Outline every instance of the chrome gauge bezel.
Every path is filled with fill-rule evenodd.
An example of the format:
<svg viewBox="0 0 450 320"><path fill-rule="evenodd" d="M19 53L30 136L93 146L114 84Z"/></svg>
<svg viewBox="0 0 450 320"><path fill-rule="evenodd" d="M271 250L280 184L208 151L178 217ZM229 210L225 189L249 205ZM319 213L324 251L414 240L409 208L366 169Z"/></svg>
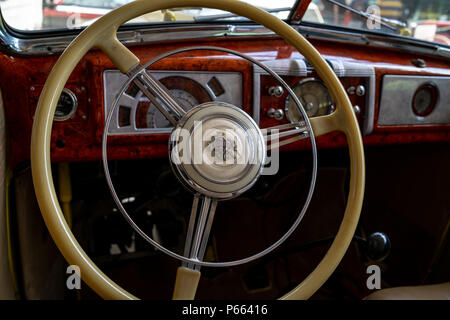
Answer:
<svg viewBox="0 0 450 320"><path fill-rule="evenodd" d="M72 102L72 108L70 112L67 115L63 116L54 116L54 121L61 122L68 120L74 117L76 113L78 106L78 100L76 96L70 89L66 88L65 87L62 91L62 92L59 99L61 98L61 97L65 92L69 96ZM60 101L58 99L58 104L59 102ZM56 113L56 108L55 111Z"/></svg>
<svg viewBox="0 0 450 320"><path fill-rule="evenodd" d="M296 82L292 88L292 90L295 94L295 87L300 86L310 82L317 82L323 86L327 91L328 94L331 98L331 94L330 94L328 89L322 80L313 77L309 77ZM289 106L290 100L293 98L289 95L288 95L285 100L285 115L287 120L292 123L297 122L301 120L295 119L292 118L291 112ZM333 100L330 106L331 110L331 111L328 115L333 113L335 109ZM318 116L308 116L309 118L313 118ZM301 97L297 96L297 97L300 101Z"/></svg>

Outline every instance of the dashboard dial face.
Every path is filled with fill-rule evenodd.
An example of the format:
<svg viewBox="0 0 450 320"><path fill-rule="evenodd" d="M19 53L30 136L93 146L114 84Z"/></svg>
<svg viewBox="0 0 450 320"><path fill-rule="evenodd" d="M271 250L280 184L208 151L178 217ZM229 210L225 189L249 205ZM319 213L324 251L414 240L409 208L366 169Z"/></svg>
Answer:
<svg viewBox="0 0 450 320"><path fill-rule="evenodd" d="M74 93L68 89L64 88L58 101L54 116L56 121L64 121L69 119L72 118L76 111L77 107L77 99Z"/></svg>
<svg viewBox="0 0 450 320"><path fill-rule="evenodd" d="M159 80L172 94L176 100L180 103L181 107L186 111L190 110L195 106L212 100L205 88L197 82L188 78L180 76L168 76L170 77L163 78ZM138 106L136 124L138 128L168 128L172 127L171 123L164 116L146 97L142 96Z"/></svg>
<svg viewBox="0 0 450 320"><path fill-rule="evenodd" d="M333 102L327 89L321 81L314 79L306 79L298 83L293 87L293 91L303 106L309 118L310 117L314 117L326 115L332 113L333 109ZM303 117L297 105L289 94L286 100L286 115L289 121L294 122L302 121Z"/></svg>
<svg viewBox="0 0 450 320"><path fill-rule="evenodd" d="M172 126L168 120L164 116L152 103L147 112L146 119L148 128L168 128ZM190 110L193 107L199 104L199 102L193 95L186 91L178 89L172 89L168 91L170 91L175 99L180 103L182 108L186 111Z"/></svg>

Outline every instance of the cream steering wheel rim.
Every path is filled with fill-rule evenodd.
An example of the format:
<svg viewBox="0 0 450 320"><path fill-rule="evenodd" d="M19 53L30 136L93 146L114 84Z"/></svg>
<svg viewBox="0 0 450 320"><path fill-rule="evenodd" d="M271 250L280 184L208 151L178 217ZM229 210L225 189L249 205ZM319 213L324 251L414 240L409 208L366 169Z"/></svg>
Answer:
<svg viewBox="0 0 450 320"><path fill-rule="evenodd" d="M334 131L341 131L346 135L350 157L350 187L346 209L336 237L325 256L311 274L295 288L281 298L284 299L307 299L319 289L339 264L351 241L358 222L364 196L365 170L363 144L357 120L348 97L337 76L315 48L301 35L288 25L269 13L242 2L226 0L138 0L113 11L98 20L79 35L66 49L53 68L42 91L34 119L31 143L31 164L34 187L42 215L53 239L67 261L80 267L82 280L104 299L135 299L137 298L116 284L101 271L86 254L75 238L64 218L55 190L51 171L50 150L51 133L55 109L60 95L72 71L85 54L92 48L100 48L124 74L139 63L139 59L118 41L116 34L119 26L134 18L150 12L179 7L207 7L231 12L248 18L272 30L298 50L314 68L329 90L337 109L332 115L310 119L316 137Z"/></svg>

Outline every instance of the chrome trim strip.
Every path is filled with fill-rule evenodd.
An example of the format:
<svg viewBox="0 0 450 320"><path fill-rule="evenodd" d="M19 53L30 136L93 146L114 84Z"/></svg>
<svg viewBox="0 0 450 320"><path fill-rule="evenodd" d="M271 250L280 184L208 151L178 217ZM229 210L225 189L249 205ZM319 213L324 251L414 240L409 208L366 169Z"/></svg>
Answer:
<svg viewBox="0 0 450 320"><path fill-rule="evenodd" d="M368 79L368 90L366 90L366 94L365 109L364 119L362 131L363 135L369 135L373 130L374 124L375 102L375 90L376 81L375 68L371 65L367 63L353 62L344 60L332 59L327 59L333 67L334 70L338 77L364 77Z"/></svg>

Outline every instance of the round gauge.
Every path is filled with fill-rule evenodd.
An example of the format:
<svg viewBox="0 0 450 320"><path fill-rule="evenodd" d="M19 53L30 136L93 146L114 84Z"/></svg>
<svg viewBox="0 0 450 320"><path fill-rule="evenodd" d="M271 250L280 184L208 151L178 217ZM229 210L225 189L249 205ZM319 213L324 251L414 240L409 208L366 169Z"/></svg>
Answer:
<svg viewBox="0 0 450 320"><path fill-rule="evenodd" d="M147 112L146 120L148 128L167 128L172 126L162 113L152 104L151 104ZM178 89L170 89L170 91L173 96L180 104L183 109L187 111L200 103L193 95L186 91Z"/></svg>
<svg viewBox="0 0 450 320"><path fill-rule="evenodd" d="M171 93L185 111L189 110L195 106L212 100L205 88L197 82L189 78L178 76L169 76L159 80ZM153 104L149 102L147 98L141 98L145 100L145 103L140 103L140 106L138 106L136 123L138 128L167 128L172 127L171 123L164 116Z"/></svg>
<svg viewBox="0 0 450 320"><path fill-rule="evenodd" d="M66 88L64 88L58 101L54 116L55 121L63 121L67 120L71 118L75 115L78 103L75 95L73 92Z"/></svg>
<svg viewBox="0 0 450 320"><path fill-rule="evenodd" d="M425 83L418 88L415 93L413 97L412 105L413 111L417 116L424 117L430 114L434 109L438 101L439 93L437 86L433 83Z"/></svg>
<svg viewBox="0 0 450 320"><path fill-rule="evenodd" d="M293 87L293 91L303 106L309 118L310 117L314 117L326 115L332 113L333 109L333 102L329 93L325 85L321 81L310 78L299 82ZM300 109L289 94L286 100L286 115L289 121L294 122L300 122L303 118Z"/></svg>

